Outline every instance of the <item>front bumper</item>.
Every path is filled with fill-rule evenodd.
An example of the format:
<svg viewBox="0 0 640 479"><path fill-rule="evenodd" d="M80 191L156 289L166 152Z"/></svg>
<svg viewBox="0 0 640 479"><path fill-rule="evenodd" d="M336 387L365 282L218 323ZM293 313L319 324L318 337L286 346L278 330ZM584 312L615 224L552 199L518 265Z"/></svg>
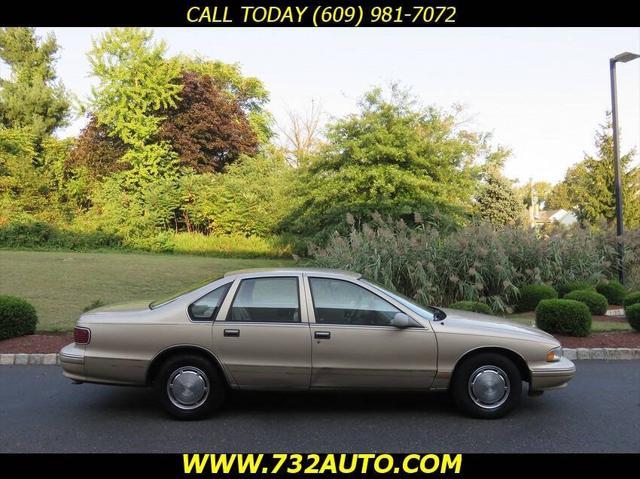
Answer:
<svg viewBox="0 0 640 479"><path fill-rule="evenodd" d="M76 343L71 343L61 349L59 354L60 362L60 366L62 367L64 376L77 381L81 381L84 380L85 374L84 367L85 369L85 356L84 347L76 345Z"/></svg>
<svg viewBox="0 0 640 479"><path fill-rule="evenodd" d="M531 378L530 389L536 391L540 390L564 388L575 374L576 369L574 363L567 358L563 357L560 361L552 363L547 363L531 368Z"/></svg>

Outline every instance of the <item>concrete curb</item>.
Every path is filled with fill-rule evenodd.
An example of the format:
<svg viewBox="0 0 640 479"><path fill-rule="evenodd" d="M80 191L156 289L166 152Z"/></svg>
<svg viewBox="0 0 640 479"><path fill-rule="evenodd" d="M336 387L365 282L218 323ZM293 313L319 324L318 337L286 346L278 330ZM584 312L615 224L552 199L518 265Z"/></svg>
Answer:
<svg viewBox="0 0 640 479"><path fill-rule="evenodd" d="M563 355L570 360L627 360L640 359L640 348L568 348L563 348Z"/></svg>
<svg viewBox="0 0 640 479"><path fill-rule="evenodd" d="M58 353L48 353L50 354L36 353L29 354L23 353L4 353L0 355L0 365L59 365L60 362Z"/></svg>
<svg viewBox="0 0 640 479"><path fill-rule="evenodd" d="M640 348L563 348L563 356L571 360L640 360ZM0 355L0 365L60 365L59 355L56 353L51 353L47 354L39 353L28 354L24 353L5 353Z"/></svg>

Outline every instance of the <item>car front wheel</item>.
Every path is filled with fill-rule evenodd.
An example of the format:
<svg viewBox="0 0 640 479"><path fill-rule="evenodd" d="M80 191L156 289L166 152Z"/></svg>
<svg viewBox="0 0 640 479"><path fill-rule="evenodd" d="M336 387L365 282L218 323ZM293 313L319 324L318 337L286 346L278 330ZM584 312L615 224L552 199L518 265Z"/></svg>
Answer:
<svg viewBox="0 0 640 479"><path fill-rule="evenodd" d="M225 397L226 387L214 366L206 359L196 355L182 355L170 359L163 364L156 379L154 386L161 403L167 412L178 419L195 419L202 418L221 406Z"/></svg>
<svg viewBox="0 0 640 479"><path fill-rule="evenodd" d="M522 388L522 380L520 372L514 363L505 356L493 353L481 353L463 361L455 372L452 385L452 391L454 400L460 409L474 417L489 419L503 417L516 406L520 399Z"/></svg>

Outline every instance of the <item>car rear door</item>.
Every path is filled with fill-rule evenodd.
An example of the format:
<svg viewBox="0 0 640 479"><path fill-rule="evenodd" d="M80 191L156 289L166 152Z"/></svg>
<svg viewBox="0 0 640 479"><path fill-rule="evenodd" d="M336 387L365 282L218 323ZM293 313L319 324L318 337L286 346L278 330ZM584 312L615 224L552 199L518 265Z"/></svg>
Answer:
<svg viewBox="0 0 640 479"><path fill-rule="evenodd" d="M437 346L435 336L427 321L422 321L414 327L402 329L390 325L391 320L397 312L411 313L390 298L385 299L367 285L358 281L335 277L317 277L305 275L305 290L309 312L312 341L312 388L425 389L429 388L435 376L437 367Z"/></svg>
<svg viewBox="0 0 640 479"><path fill-rule="evenodd" d="M278 274L241 277L235 281L213 326L213 344L215 353L232 376L236 385L242 388L287 389L309 389L311 373L311 345L307 309L304 297L301 293L302 274Z"/></svg>

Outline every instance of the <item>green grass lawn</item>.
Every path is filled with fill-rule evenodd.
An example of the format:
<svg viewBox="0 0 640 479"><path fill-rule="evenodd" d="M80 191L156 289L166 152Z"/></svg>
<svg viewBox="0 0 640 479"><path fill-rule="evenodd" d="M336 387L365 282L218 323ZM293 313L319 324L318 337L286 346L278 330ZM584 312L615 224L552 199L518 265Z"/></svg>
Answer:
<svg viewBox="0 0 640 479"><path fill-rule="evenodd" d="M236 269L292 265L291 260L247 259L234 259L179 255L163 255L124 253L111 253L44 252L0 250L0 293L18 296L28 300L35 306L39 318L38 331L60 331L71 330L83 309L98 299L106 304L141 299L152 300L187 288L198 283Z"/></svg>
<svg viewBox="0 0 640 479"><path fill-rule="evenodd" d="M592 323L592 332L600 332L623 331L631 331L632 329L628 322L600 321L594 320ZM524 313L519 313L508 316L506 319L530 326L535 325L535 312L526 312Z"/></svg>

